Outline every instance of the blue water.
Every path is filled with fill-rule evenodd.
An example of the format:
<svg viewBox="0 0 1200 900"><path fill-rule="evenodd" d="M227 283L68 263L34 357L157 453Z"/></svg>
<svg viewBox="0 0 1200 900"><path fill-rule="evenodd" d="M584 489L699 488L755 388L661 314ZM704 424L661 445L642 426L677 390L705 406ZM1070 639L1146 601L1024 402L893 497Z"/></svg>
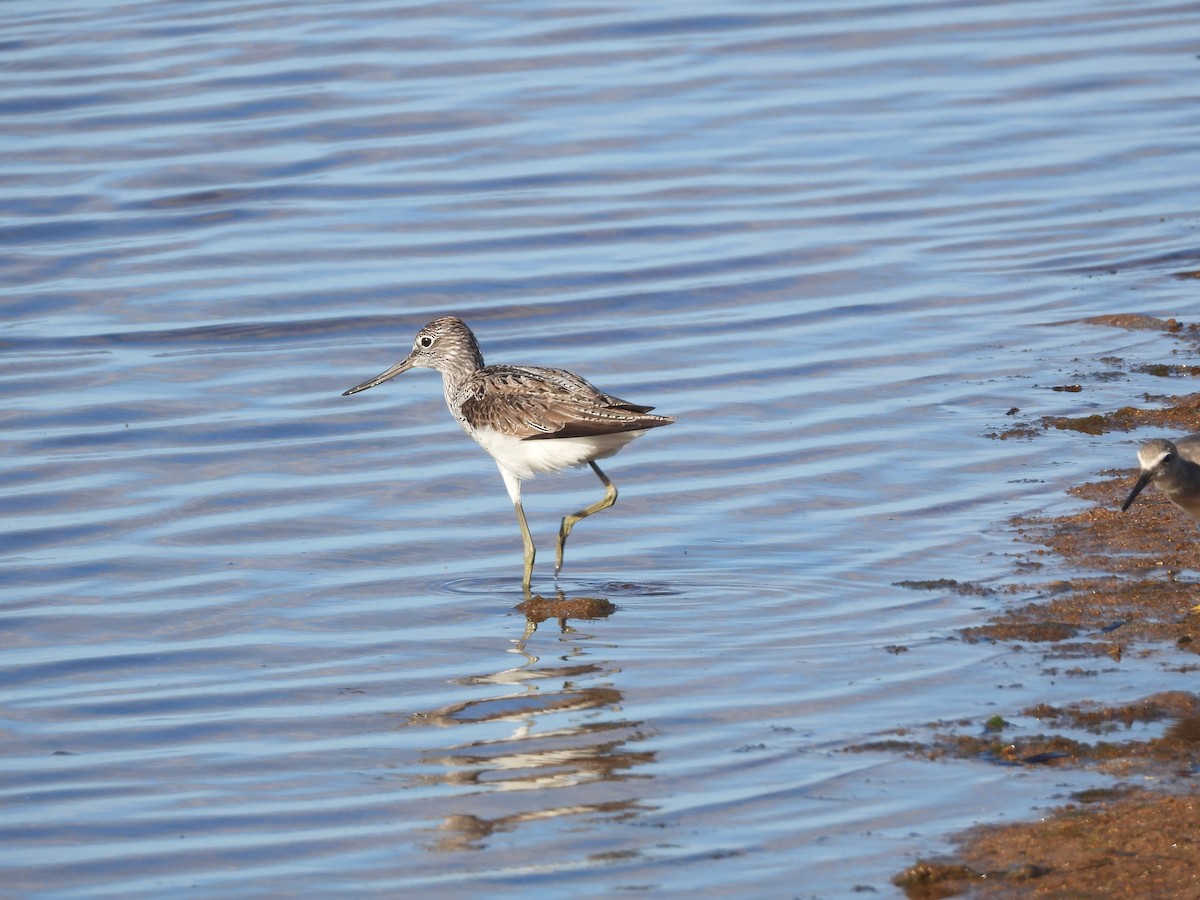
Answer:
<svg viewBox="0 0 1200 900"><path fill-rule="evenodd" d="M436 890L439 895L847 896L857 888L895 896L887 877L967 824L1026 817L1092 776L841 752L890 728L1015 713L1029 702L1133 697L1176 685L1152 655L1088 682L1046 678L1036 655L955 640L1005 600L897 587L901 580L1009 578L1018 545L1010 515L1067 505L1062 488L1133 460L1132 437L1056 433L1023 442L987 439L1020 417L1105 411L1165 390L1161 378L1097 378L1109 358L1161 362L1169 339L1080 322L1106 312L1197 317L1196 285L1172 274L1198 268L1200 9L1159 2L844 3L478 3L10 2L0 5L0 259L5 274L0 329L0 736L0 864L7 893L61 897L320 896ZM340 394L404 356L418 327L446 312L468 320L490 361L570 367L610 392L678 417L609 461L620 503L576 528L556 585L551 550L559 516L601 496L588 470L528 483L524 501L540 550L535 591L610 599L613 616L524 632L518 526L494 464L453 425L434 374L418 370L356 397Z"/></svg>

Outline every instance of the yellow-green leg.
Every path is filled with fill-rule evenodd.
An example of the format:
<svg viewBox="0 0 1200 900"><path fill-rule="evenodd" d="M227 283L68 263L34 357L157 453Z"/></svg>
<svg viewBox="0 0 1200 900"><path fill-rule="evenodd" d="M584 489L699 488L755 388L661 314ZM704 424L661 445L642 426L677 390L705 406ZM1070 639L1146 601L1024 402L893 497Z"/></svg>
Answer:
<svg viewBox="0 0 1200 900"><path fill-rule="evenodd" d="M560 528L557 544L555 574L559 574L562 568L565 543L575 524L587 517L612 506L616 501L618 494L616 487L605 475L595 462L589 462L590 466L605 486L605 496L595 503L563 518Z"/></svg>
<svg viewBox="0 0 1200 900"><path fill-rule="evenodd" d="M528 593L531 583L531 578L536 552L535 547L527 523L521 502L517 500L514 504L522 534L524 557L524 571L522 583L524 590Z"/></svg>

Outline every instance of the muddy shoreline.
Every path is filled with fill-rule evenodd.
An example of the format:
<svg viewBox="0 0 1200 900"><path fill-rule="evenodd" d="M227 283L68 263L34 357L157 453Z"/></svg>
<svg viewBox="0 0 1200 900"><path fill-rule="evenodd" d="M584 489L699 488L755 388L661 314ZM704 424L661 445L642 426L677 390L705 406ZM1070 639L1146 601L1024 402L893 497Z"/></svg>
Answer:
<svg viewBox="0 0 1200 900"><path fill-rule="evenodd" d="M1200 897L1200 790L1193 777L1200 764L1200 694L1173 689L1114 706L1084 700L1066 706L1041 703L1008 713L1037 719L1039 734L1011 733L1002 715L993 716L968 735L933 723L924 729L897 728L848 752L888 750L925 758L971 758L1005 765L1078 767L1111 777L1111 787L1081 792L1040 820L1014 824L978 826L954 837L956 852L949 857L919 858L892 879L912 898L972 897ZM1194 522L1155 490L1146 490L1125 514L1119 509L1135 480L1134 458L1130 468L1097 473L1100 479L1070 489L1087 507L1068 515L1017 517L1009 524L1029 548L1014 559L1014 575L1031 580L1001 587L937 580L904 586L995 597L1000 610L985 623L961 631L962 640L1024 646L1039 652L1065 675L1088 675L1120 665L1122 658L1168 646L1197 660L1178 664L1174 671L1200 670L1200 585L1184 573L1200 571L1200 539ZM1200 394L1168 390L1106 414L1019 421L1019 408L1009 410L1012 426L990 438L1030 440L1052 428L1092 434L1154 427L1144 437L1182 435L1200 430ZM1175 321L1128 314L1088 320L1099 326L1162 331L1171 351L1195 360L1200 345L1200 328ZM1196 367L1172 363L1127 369L1164 378L1166 388L1200 372ZM1102 360L1121 378L1124 360ZM1013 605L1005 595L1036 598ZM1079 391L1078 385L1061 385L1055 390ZM1130 726L1152 724L1139 730L1131 740Z"/></svg>

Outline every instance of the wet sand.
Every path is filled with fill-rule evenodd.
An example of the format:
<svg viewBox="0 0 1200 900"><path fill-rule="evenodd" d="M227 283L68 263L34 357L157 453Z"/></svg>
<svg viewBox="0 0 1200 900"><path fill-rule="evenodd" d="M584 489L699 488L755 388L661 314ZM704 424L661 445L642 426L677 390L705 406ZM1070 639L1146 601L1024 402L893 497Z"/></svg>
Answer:
<svg viewBox="0 0 1200 900"><path fill-rule="evenodd" d="M1086 806L1069 804L1042 821L1024 824L982 827L962 836L959 856L953 861L921 861L895 878L912 898L940 898L970 891L972 896L986 898L1028 897L1085 898L1183 898L1200 896L1200 874L1196 850L1200 837L1200 805L1194 795L1175 796L1138 789L1121 798Z"/></svg>
<svg viewBox="0 0 1200 900"><path fill-rule="evenodd" d="M983 723L983 734L958 735L945 723L932 724L933 738L914 740L907 728L851 750L889 749L918 756L982 759L1005 765L1080 767L1112 777L1112 787L1081 792L1040 821L978 827L955 837L954 857L919 859L893 879L912 898L940 898L968 892L977 897L1200 897L1200 799L1192 776L1200 762L1200 694L1170 690L1118 706L1085 701L1060 707L1043 702L1019 711L1045 726L1041 734L1013 736L1000 714ZM1105 477L1069 491L1089 506L1066 516L1014 518L1010 525L1032 549L1015 556L1015 574L1033 580L1001 588L943 581L936 584L973 595L1037 597L960 633L965 641L1031 645L1047 659L1047 675L1086 676L1119 665L1122 658L1171 645L1187 654L1200 652L1200 585L1178 573L1200 570L1200 543L1194 522L1153 489L1144 491L1126 514L1119 509L1134 483L1135 468L1098 473ZM1143 395L1144 404L1079 418L1049 417L1033 422L1018 422L996 439L1031 439L1051 427L1095 434L1154 426L1164 436L1191 434L1200 422L1200 394ZM1173 351L1194 359L1200 338L1194 325L1131 315L1095 319L1096 325L1162 330ZM1166 385L1193 374L1191 366L1173 363L1137 369L1167 379ZM1145 739L1126 739L1133 725L1144 725ZM1177 671L1200 670L1197 664L1181 663Z"/></svg>

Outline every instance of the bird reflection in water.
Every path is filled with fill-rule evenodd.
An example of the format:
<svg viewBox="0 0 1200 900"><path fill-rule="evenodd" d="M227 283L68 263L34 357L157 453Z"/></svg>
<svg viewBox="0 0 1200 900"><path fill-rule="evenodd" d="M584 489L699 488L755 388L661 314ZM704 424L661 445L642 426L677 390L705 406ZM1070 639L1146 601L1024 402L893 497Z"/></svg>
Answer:
<svg viewBox="0 0 1200 900"><path fill-rule="evenodd" d="M474 691L476 697L410 716L408 725L466 728L473 739L428 753L421 762L440 771L418 777L417 784L462 787L463 792L441 803L455 808L433 829L438 836L428 847L438 851L482 850L492 834L515 830L524 824L564 817L628 818L650 810L635 796L614 800L611 783L643 779L634 770L655 760L655 752L630 749L630 743L643 740L642 723L622 716L623 695L612 683L615 667L594 662L571 662L586 652L578 646L560 647L554 664L544 665L525 646L539 622L558 618L563 635L558 641L588 638L566 624L568 620L606 616L616 609L607 600L562 597L550 599L530 595L518 608L527 616L526 634L509 649L525 658L522 664L490 674L455 679L453 683ZM496 688L480 698L478 688Z"/></svg>
<svg viewBox="0 0 1200 900"><path fill-rule="evenodd" d="M606 802L533 811L504 816L489 820L468 814L457 814L446 817L437 830L444 833L437 841L429 845L429 849L445 852L482 849L487 839L496 833L511 831L524 824L565 816L599 815L611 820L631 818L647 809L634 801L612 801Z"/></svg>

